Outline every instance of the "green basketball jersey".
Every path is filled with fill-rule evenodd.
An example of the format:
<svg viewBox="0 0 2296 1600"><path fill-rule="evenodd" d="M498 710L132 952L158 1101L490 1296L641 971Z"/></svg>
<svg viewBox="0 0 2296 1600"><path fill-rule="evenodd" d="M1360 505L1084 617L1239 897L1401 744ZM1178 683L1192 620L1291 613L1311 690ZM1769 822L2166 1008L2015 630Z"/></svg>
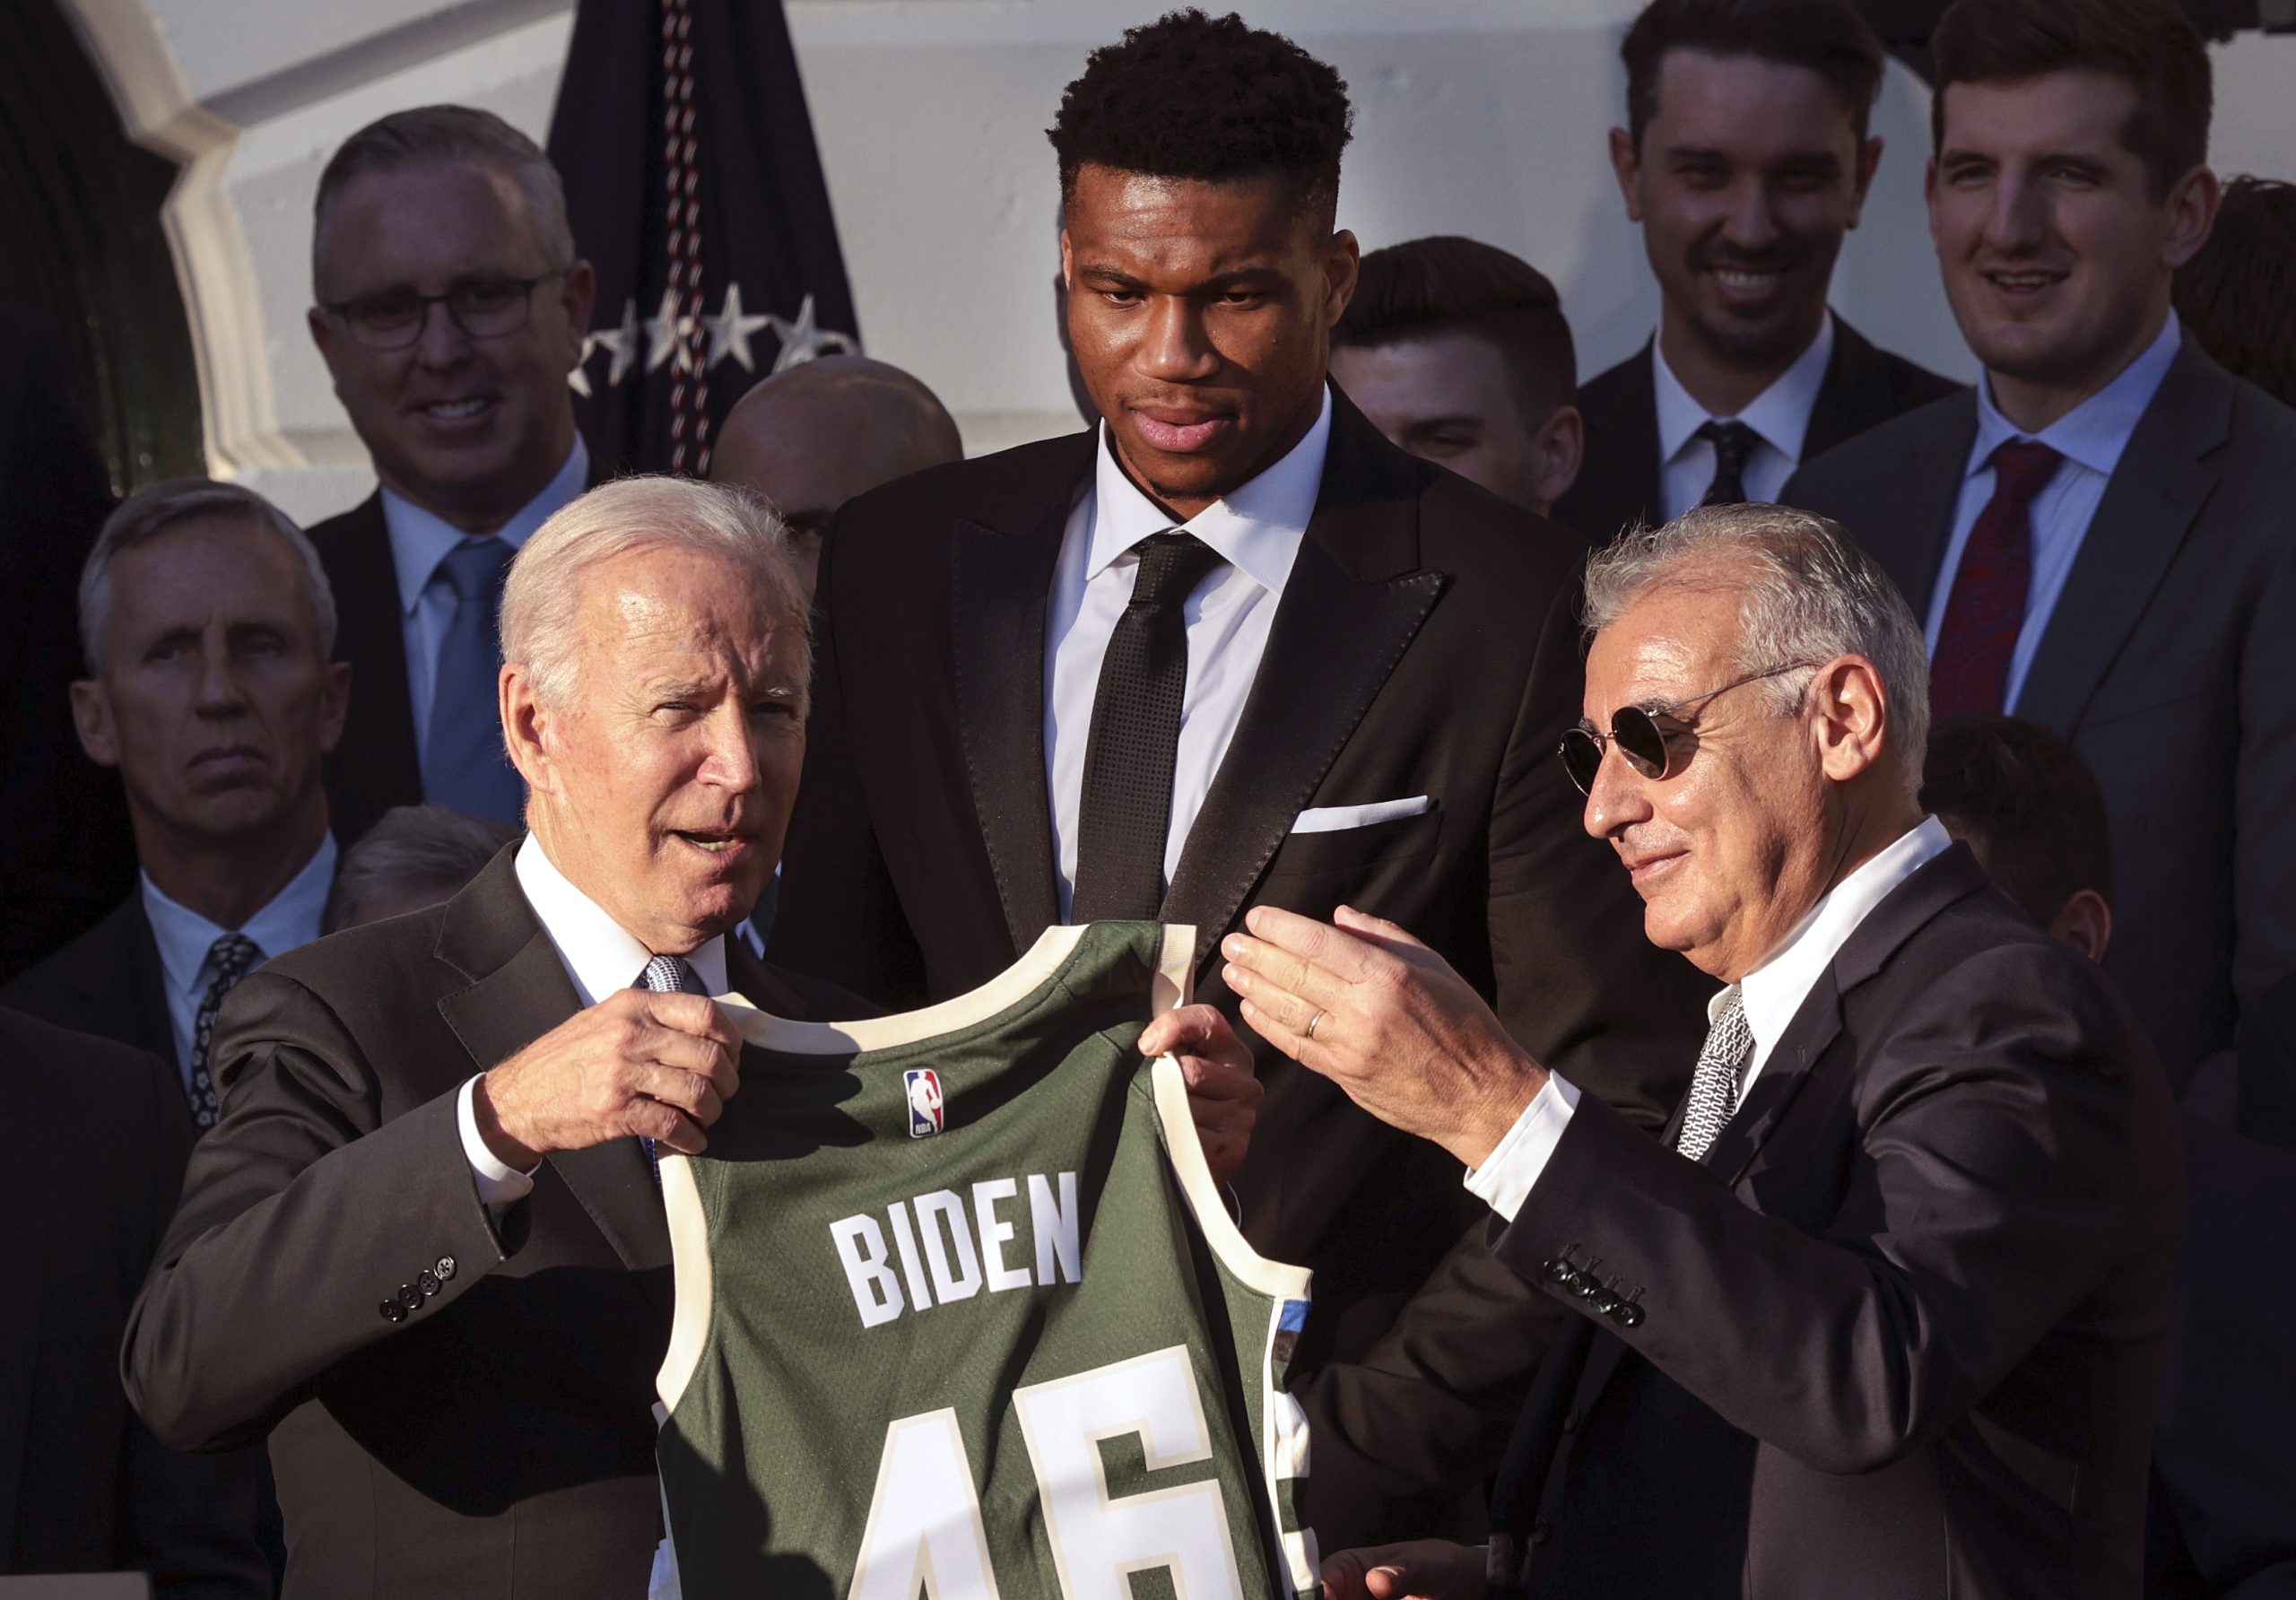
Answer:
<svg viewBox="0 0 2296 1600"><path fill-rule="evenodd" d="M1135 1043L1148 1018L1184 999L1194 931L1143 922L1050 929L1016 965L983 989L918 1013L834 1026L794 1023L729 1004L745 1039L741 1083L700 1158L665 1156L660 1165L674 1253L677 1312L659 1390L668 1410L659 1456L672 1543L685 1600L1292 1600L1316 1592L1316 1547L1294 1514L1294 1483L1308 1469L1305 1417L1286 1388L1288 1359L1308 1309L1309 1274L1256 1256L1231 1222L1199 1150L1178 1064L1142 1058Z"/></svg>

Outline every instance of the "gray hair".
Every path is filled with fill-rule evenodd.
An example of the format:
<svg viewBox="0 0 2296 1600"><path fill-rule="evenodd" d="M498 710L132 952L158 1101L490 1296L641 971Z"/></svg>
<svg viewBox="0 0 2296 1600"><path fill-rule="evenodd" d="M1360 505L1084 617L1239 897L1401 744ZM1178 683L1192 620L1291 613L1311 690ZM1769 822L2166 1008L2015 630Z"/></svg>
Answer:
<svg viewBox="0 0 2296 1600"><path fill-rule="evenodd" d="M576 258L576 245L569 221L562 179L544 152L530 138L491 112L459 105L432 105L392 113L357 131L335 152L319 178L314 209L313 282L317 293L319 254L331 210L346 187L363 175L471 162L491 165L512 176L526 199L530 218L554 268L563 268Z"/></svg>
<svg viewBox="0 0 2296 1600"><path fill-rule="evenodd" d="M1883 687L1888 721L1886 742L1904 778L1918 787L1929 726L1928 664L1923 632L1909 604L1877 563L1853 543L1839 523L1785 507L1760 503L1698 508L1661 526L1634 528L1590 558L1585 578L1585 625L1598 633L1636 604L1659 590L1738 591L1741 596L1736 669L1749 674L1783 666L1800 667L1757 684L1774 713L1791 716L1798 710L1820 665L1843 655L1862 656L1876 667Z"/></svg>
<svg viewBox="0 0 2296 1600"><path fill-rule="evenodd" d="M300 528L268 500L241 485L204 478L178 478L160 482L131 496L109 516L83 569L78 591L79 631L88 672L100 676L103 637L112 607L112 569L119 554L147 543L170 528L195 519L222 519L261 529L283 541L296 556L314 623L314 642L321 662L332 657L337 628L337 612L331 587L317 552Z"/></svg>
<svg viewBox="0 0 2296 1600"><path fill-rule="evenodd" d="M774 610L774 624L795 631L810 654L812 612L791 563L785 526L759 496L736 487L659 474L622 478L588 491L554 514L526 543L510 567L500 614L503 660L525 666L540 702L568 705L577 683L583 647L578 627L584 578L589 570L628 553L665 547L694 551L721 559L743 572Z"/></svg>
<svg viewBox="0 0 2296 1600"><path fill-rule="evenodd" d="M343 855L323 914L322 931L331 935L354 924L362 908L379 899L435 890L444 897L465 886L504 847L520 836L520 830L507 823L465 814L435 804L393 806Z"/></svg>

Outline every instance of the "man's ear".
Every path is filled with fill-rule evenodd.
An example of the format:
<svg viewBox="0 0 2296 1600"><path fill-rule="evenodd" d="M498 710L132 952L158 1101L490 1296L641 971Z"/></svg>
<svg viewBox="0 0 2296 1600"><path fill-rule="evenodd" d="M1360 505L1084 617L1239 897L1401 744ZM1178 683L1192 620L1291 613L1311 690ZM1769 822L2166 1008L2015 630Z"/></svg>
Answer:
<svg viewBox="0 0 2296 1600"><path fill-rule="evenodd" d="M1323 321L1326 329L1335 326L1352 300L1360 270L1361 250L1357 239L1351 230L1340 230L1335 232L1326 251L1324 265L1326 292Z"/></svg>
<svg viewBox="0 0 2296 1600"><path fill-rule="evenodd" d="M567 317L570 339L569 370L580 362L584 342L591 327L596 288L595 271L588 260L578 258L568 266L561 277L560 286L561 303Z"/></svg>
<svg viewBox="0 0 2296 1600"><path fill-rule="evenodd" d="M2047 931L2053 936L2080 952L2092 961L2101 962L2110 942L2113 922L2110 908L2101 894L2091 889L2078 890L2052 917Z"/></svg>
<svg viewBox="0 0 2296 1600"><path fill-rule="evenodd" d="M118 747L108 697L101 682L93 678L74 681L69 687L70 700L77 737L85 754L100 767L116 768L119 765Z"/></svg>
<svg viewBox="0 0 2296 1600"><path fill-rule="evenodd" d="M2222 200L2222 187L2213 170L2203 164L2187 172L2170 191L2166 204L2169 220L2161 251L2163 264L2172 268L2182 266L2199 252L2212 231Z"/></svg>
<svg viewBox="0 0 2296 1600"><path fill-rule="evenodd" d="M1639 201L1639 160L1632 137L1625 128L1613 127L1608 134L1609 155L1630 221L1638 224L1643 221Z"/></svg>
<svg viewBox="0 0 2296 1600"><path fill-rule="evenodd" d="M1534 491L1544 514L1574 485L1584 459L1584 418L1574 404L1558 406L1542 427L1534 442L1535 480Z"/></svg>
<svg viewBox="0 0 2296 1600"><path fill-rule="evenodd" d="M1805 693L1805 709L1813 710L1822 771L1831 781L1844 782L1859 776L1882 757L1888 722L1887 695L1877 667L1864 657L1845 654L1819 667Z"/></svg>
<svg viewBox="0 0 2296 1600"><path fill-rule="evenodd" d="M332 754L339 743L345 723L353 668L351 663L336 661L321 663L322 712L319 733L319 744L322 754Z"/></svg>
<svg viewBox="0 0 2296 1600"><path fill-rule="evenodd" d="M1853 230L1857 225L1883 150L1883 140L1879 135L1867 138L1858 152L1857 169L1854 178L1854 203L1847 226Z"/></svg>
<svg viewBox="0 0 2296 1600"><path fill-rule="evenodd" d="M524 663L505 663L500 670L498 684L499 715L509 759L533 793L556 792L552 717L535 696L534 681Z"/></svg>

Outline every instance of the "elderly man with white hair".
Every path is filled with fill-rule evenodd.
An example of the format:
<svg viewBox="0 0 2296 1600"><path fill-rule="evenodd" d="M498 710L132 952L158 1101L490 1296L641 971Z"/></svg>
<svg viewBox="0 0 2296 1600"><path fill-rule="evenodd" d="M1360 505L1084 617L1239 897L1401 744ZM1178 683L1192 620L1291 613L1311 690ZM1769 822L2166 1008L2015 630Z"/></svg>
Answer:
<svg viewBox="0 0 2296 1600"><path fill-rule="evenodd" d="M1331 1596L1574 1595L1918 1597L2138 1594L2148 1439L2170 1302L2179 1178L2173 1109L2161 1068L2120 997L2089 963L2032 925L1918 804L1927 678L1918 624L1878 568L1826 519L1761 505L1707 509L1622 539L1590 563L1585 715L1559 753L1587 796L1585 827L1612 844L1645 901L1647 935L1724 982L1687 1098L1665 1143L1650 1141L1516 1047L1466 985L1401 928L1342 909L1335 927L1265 907L1222 945L1247 1021L1380 1117L1448 1149L1494 1213L1493 1254L1578 1315L1540 1372L1501 1477L1490 1550L1425 1543L1335 1554L1324 1570Z"/></svg>
<svg viewBox="0 0 2296 1600"><path fill-rule="evenodd" d="M214 1041L224 1115L200 1152L126 1338L124 1362L132 1398L161 1439L187 1448L269 1436L289 1539L288 1596L640 1597L660 1531L652 1398L672 1314L671 1252L655 1168L657 1147L698 1152L738 1077L739 1035L710 996L732 991L781 1016L824 1021L858 1013L848 996L765 967L728 936L771 874L802 758L807 697L807 610L778 522L741 492L666 479L631 479L599 489L552 517L523 548L507 582L500 693L504 738L529 791L529 835L446 904L337 935L269 965L235 990ZM1179 1050L1226 1144L1252 1106L1246 1057L1209 1007L1187 1007L1150 1026L1144 1051Z"/></svg>

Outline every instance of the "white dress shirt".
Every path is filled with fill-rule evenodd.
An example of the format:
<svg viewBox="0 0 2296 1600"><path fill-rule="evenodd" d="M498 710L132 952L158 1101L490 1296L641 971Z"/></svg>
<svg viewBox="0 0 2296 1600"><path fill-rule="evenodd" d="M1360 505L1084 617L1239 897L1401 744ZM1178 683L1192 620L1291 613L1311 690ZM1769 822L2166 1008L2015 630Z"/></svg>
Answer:
<svg viewBox="0 0 2296 1600"><path fill-rule="evenodd" d="M139 874L141 897L161 957L177 1064L188 1093L196 1015L216 972L209 955L215 942L230 931L168 897L146 874ZM337 860L337 847L330 832L326 834L309 859L275 896L236 930L253 941L260 952L257 961L269 960L317 938Z"/></svg>
<svg viewBox="0 0 2296 1600"><path fill-rule="evenodd" d="M1752 1046L1740 1079L1739 1101L1743 1104L1771 1051L1847 940L1884 899L1953 841L1935 817L1928 817L1853 871L1822 898L1759 968L1746 975L1738 984ZM1466 1175L1466 1187L1511 1222L1550 1159L1578 1100L1578 1090L1552 1075L1482 1165ZM1728 993L1725 988L1709 1001L1709 1022L1718 1016Z"/></svg>
<svg viewBox="0 0 2296 1600"><path fill-rule="evenodd" d="M1760 436L1761 441L1743 471L1742 483L1750 501L1775 501L1801 460L1809 424L1834 347L1835 327L1829 310L1813 342L1790 366L1735 418L1715 417L1692 397L1667 365L1660 339L1652 342L1653 372L1665 517L1669 520L1699 505L1711 486L1718 463L1713 444L1695 436L1707 422L1739 421Z"/></svg>
<svg viewBox="0 0 2296 1600"><path fill-rule="evenodd" d="M1327 387L1318 418L1304 438L1276 463L1180 526L1224 558L1193 590L1183 607L1188 657L1164 859L1166 882L1175 874L1186 839L1234 733L1256 676L1283 588L1316 504L1329 439L1332 404ZM1069 916L1076 873L1083 779L1092 711L1105 650L1131 596L1139 564L1133 545L1177 525L1131 482L1117 461L1102 423L1093 483L1069 515L1048 599L1044 736L1061 915Z"/></svg>
<svg viewBox="0 0 2296 1600"><path fill-rule="evenodd" d="M530 833L520 846L513 863L518 884L564 966L584 1008L615 991L638 986L653 952L564 876ZM494 1216L532 1191L534 1168L522 1171L500 1162L485 1144L476 1125L473 1104L476 1075L465 1083L458 1095L457 1121L464 1151L483 1203ZM726 994L729 984L724 936L710 940L684 957L711 996Z"/></svg>
<svg viewBox="0 0 2296 1600"><path fill-rule="evenodd" d="M469 537L455 526L385 488L380 493L400 597L410 705L427 792L429 786L427 742L439 652L457 604L455 590L440 567L444 558ZM517 551L550 516L584 492L590 469L586 446L578 433L571 455L545 488L492 535Z"/></svg>
<svg viewBox="0 0 2296 1600"><path fill-rule="evenodd" d="M1934 657L1956 576L1975 522L1994 494L1996 474L1989 461L1998 446L2012 439L2038 440L2065 457L2048 484L2036 496L2030 509L2031 566L2025 616L2009 666L2004 709L2013 711L2036 653L2114 469L2180 347L2180 325L2172 311L2153 342L2108 385L2036 435L2023 432L2001 413L1991 397L1989 376L1977 385L1978 425L1957 503L1953 527L1931 597L1925 636Z"/></svg>

